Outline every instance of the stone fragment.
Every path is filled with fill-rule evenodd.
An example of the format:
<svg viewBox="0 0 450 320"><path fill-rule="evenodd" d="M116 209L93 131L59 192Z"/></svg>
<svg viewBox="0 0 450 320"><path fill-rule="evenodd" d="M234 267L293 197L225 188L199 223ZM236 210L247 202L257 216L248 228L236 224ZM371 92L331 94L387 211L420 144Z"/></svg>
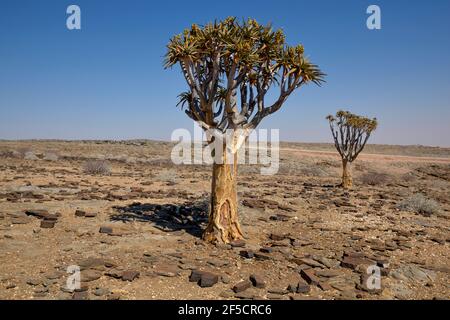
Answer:
<svg viewBox="0 0 450 320"><path fill-rule="evenodd" d="M301 277L309 284L318 285L320 281L320 280L315 274L314 270L310 269L304 270L306 269L302 269L300 272Z"/></svg>
<svg viewBox="0 0 450 320"><path fill-rule="evenodd" d="M252 259L254 256L254 252L251 250L241 250L240 253L241 256L248 259Z"/></svg>
<svg viewBox="0 0 450 320"><path fill-rule="evenodd" d="M53 228L55 225L55 221L51 220L49 220L45 219L41 221L40 226L42 228Z"/></svg>
<svg viewBox="0 0 450 320"><path fill-rule="evenodd" d="M250 276L250 280L254 286L258 288L264 288L266 286L266 282L262 275L257 274L253 274Z"/></svg>
<svg viewBox="0 0 450 320"><path fill-rule="evenodd" d="M80 273L80 278L82 282L88 282L93 281L99 279L102 275L102 273L98 271L89 269L87 270L85 270Z"/></svg>
<svg viewBox="0 0 450 320"><path fill-rule="evenodd" d="M121 279L124 281L132 281L139 277L140 276L140 272L132 270L126 270L128 271L124 271L123 270Z"/></svg>
<svg viewBox="0 0 450 320"><path fill-rule="evenodd" d="M113 231L111 227L105 226L101 226L99 230L100 233L111 234L112 234Z"/></svg>
<svg viewBox="0 0 450 320"><path fill-rule="evenodd" d="M85 215L85 211L80 210L76 210L75 212L75 216L80 217L84 217Z"/></svg>
<svg viewBox="0 0 450 320"><path fill-rule="evenodd" d="M246 290L252 286L252 282L251 282L248 280L243 280L234 285L233 288L232 288L235 293L238 293Z"/></svg>

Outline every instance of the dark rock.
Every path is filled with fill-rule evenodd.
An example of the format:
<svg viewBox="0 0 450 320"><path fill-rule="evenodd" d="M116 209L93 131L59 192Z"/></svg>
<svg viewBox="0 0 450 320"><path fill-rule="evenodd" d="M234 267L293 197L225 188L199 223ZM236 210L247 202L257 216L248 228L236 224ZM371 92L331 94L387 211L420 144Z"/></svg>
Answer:
<svg viewBox="0 0 450 320"><path fill-rule="evenodd" d="M326 282L324 282L320 281L318 285L319 288L324 291L328 291L332 289L332 287Z"/></svg>
<svg viewBox="0 0 450 320"><path fill-rule="evenodd" d="M314 270L312 269L302 269L300 272L301 277L309 284L318 285L320 281L320 280L315 274Z"/></svg>
<svg viewBox="0 0 450 320"><path fill-rule="evenodd" d="M266 282L264 278L260 275L256 274L252 274L250 277L250 281L252 282L253 286L257 287L258 288L264 288L266 286Z"/></svg>
<svg viewBox="0 0 450 320"><path fill-rule="evenodd" d="M245 247L246 243L244 240L235 240L231 242L230 241L230 245L233 247Z"/></svg>
<svg viewBox="0 0 450 320"><path fill-rule="evenodd" d="M251 250L241 250L240 253L241 256L248 259L252 259L254 256L254 252Z"/></svg>
<svg viewBox="0 0 450 320"><path fill-rule="evenodd" d="M365 258L360 257L356 257L346 256L342 259L341 264L341 266L347 268L354 270L360 265L372 265L373 263L374 262L370 260Z"/></svg>
<svg viewBox="0 0 450 320"><path fill-rule="evenodd" d="M273 252L273 248L271 247L262 247L261 249L260 247L260 252L265 253L271 253Z"/></svg>
<svg viewBox="0 0 450 320"><path fill-rule="evenodd" d="M219 279L219 277L217 274L209 273L203 273L198 283L199 286L203 288L204 287L211 287L217 283Z"/></svg>
<svg viewBox="0 0 450 320"><path fill-rule="evenodd" d="M89 269L87 270L82 271L80 275L81 281L86 282L94 281L95 280L99 279L102 275L102 273L98 271Z"/></svg>
<svg viewBox="0 0 450 320"><path fill-rule="evenodd" d="M92 218L97 216L97 213L93 212L86 212L84 216L88 218Z"/></svg>
<svg viewBox="0 0 450 320"><path fill-rule="evenodd" d="M189 279L190 282L197 282L200 287L210 287L217 283L219 279L219 275L215 274L211 272L199 270L192 270Z"/></svg>
<svg viewBox="0 0 450 320"><path fill-rule="evenodd" d="M277 234L271 233L269 237L270 239L275 241L279 241L283 240L287 238L287 236L282 234Z"/></svg>
<svg viewBox="0 0 450 320"><path fill-rule="evenodd" d="M112 277L116 279L121 279L122 277L123 272L119 270L113 269L105 273L106 276Z"/></svg>
<svg viewBox="0 0 450 320"><path fill-rule="evenodd" d="M244 280L234 285L235 286L231 289L236 293L238 293L246 290L252 286L252 283L248 280Z"/></svg>
<svg viewBox="0 0 450 320"><path fill-rule="evenodd" d="M30 215L36 217L40 219L42 219L46 218L50 216L49 212L46 210L27 210L26 209L25 214Z"/></svg>
<svg viewBox="0 0 450 320"><path fill-rule="evenodd" d="M40 226L42 228L53 228L55 224L55 221L45 219L41 221Z"/></svg>
<svg viewBox="0 0 450 320"><path fill-rule="evenodd" d="M190 282L198 282L201 278L202 274L206 273L206 271L199 270L195 269L197 270L192 270L189 279Z"/></svg>
<svg viewBox="0 0 450 320"><path fill-rule="evenodd" d="M122 272L122 280L125 281L132 281L134 280L140 276L140 272L131 270L126 271Z"/></svg>
<svg viewBox="0 0 450 320"><path fill-rule="evenodd" d="M296 290L297 293L309 293L311 289L309 285L302 282L299 282Z"/></svg>
<svg viewBox="0 0 450 320"><path fill-rule="evenodd" d="M111 227L103 226L101 226L99 230L100 233L111 234L112 234L113 231Z"/></svg>
<svg viewBox="0 0 450 320"><path fill-rule="evenodd" d="M271 257L265 254L259 253L254 253L254 258L257 260L263 261L270 260L271 258Z"/></svg>
<svg viewBox="0 0 450 320"><path fill-rule="evenodd" d="M75 212L75 216L80 217L84 217L85 215L85 211L80 210L76 210Z"/></svg>

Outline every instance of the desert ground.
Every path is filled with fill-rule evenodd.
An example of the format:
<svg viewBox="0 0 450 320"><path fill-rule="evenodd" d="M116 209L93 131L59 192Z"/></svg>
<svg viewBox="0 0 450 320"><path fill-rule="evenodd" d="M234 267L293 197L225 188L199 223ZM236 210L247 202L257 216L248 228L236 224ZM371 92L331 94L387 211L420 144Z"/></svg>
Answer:
<svg viewBox="0 0 450 320"><path fill-rule="evenodd" d="M240 220L246 239L229 244L207 244L201 238L201 232L206 225L212 168L207 165L174 165L169 157L173 143L140 140L136 141L0 141L0 299L300 299L450 299L450 149L433 147L368 145L353 165L354 187L349 192L340 189L341 161L332 144L282 143L280 147L280 168L275 176L262 176L257 165L240 165L238 187ZM74 291L67 287L68 267L74 265L81 268L81 287ZM367 267L376 265L381 273L381 288L367 287ZM94 159L110 167L110 174L92 174L87 167Z"/></svg>

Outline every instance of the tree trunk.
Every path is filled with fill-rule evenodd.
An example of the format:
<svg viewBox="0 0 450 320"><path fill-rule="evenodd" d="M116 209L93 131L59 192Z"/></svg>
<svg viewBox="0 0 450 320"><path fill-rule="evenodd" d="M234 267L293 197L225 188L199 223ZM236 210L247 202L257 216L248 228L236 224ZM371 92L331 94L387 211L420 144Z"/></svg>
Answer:
<svg viewBox="0 0 450 320"><path fill-rule="evenodd" d="M353 181L351 173L351 162L347 161L348 160L343 160L343 166L342 183L342 187L345 189L349 189L352 187Z"/></svg>
<svg viewBox="0 0 450 320"><path fill-rule="evenodd" d="M243 235L241 229L238 219L237 210L237 154L235 154L234 160L234 164L227 164L224 160L223 164L213 164L211 206L209 216L209 223L203 234L203 239L208 242L215 243L228 243L234 240L242 239Z"/></svg>

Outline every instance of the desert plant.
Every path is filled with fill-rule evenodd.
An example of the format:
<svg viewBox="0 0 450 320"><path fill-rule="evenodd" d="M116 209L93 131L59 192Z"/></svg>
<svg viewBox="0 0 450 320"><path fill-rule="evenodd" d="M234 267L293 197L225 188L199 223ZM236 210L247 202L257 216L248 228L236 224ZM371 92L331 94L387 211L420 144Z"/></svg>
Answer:
<svg viewBox="0 0 450 320"><path fill-rule="evenodd" d="M411 196L406 199L402 200L396 207L401 210L415 212L421 214L429 215L433 214L438 213L439 209L439 204L435 201L431 199L426 198L423 194L419 193Z"/></svg>
<svg viewBox="0 0 450 320"><path fill-rule="evenodd" d="M33 151L29 151L25 152L25 153L23 158L26 160L38 160L39 158L35 155Z"/></svg>
<svg viewBox="0 0 450 320"><path fill-rule="evenodd" d="M369 171L371 172L364 173L361 177L360 179L362 184L371 185L371 186L380 185L386 184L389 180L389 178L388 174L384 173Z"/></svg>
<svg viewBox="0 0 450 320"><path fill-rule="evenodd" d="M43 160L52 161L56 161L60 158L59 157L57 153L52 151L47 151L49 152L45 152L43 159Z"/></svg>
<svg viewBox="0 0 450 320"><path fill-rule="evenodd" d="M87 160L83 165L83 172L88 174L103 175L107 175L111 174L111 169L109 163L105 161L99 160Z"/></svg>
<svg viewBox="0 0 450 320"><path fill-rule="evenodd" d="M178 176L176 172L172 170L165 170L163 171L159 171L159 172L155 174L155 179L164 182L166 182L174 184L177 182L178 178Z"/></svg>
<svg viewBox="0 0 450 320"><path fill-rule="evenodd" d="M26 155L34 152L33 151L30 147L22 147L17 150L17 151L19 154L21 158L25 158Z"/></svg>
<svg viewBox="0 0 450 320"><path fill-rule="evenodd" d="M270 25L264 26L251 18L240 23L233 16L222 21L211 23L201 27L195 24L181 34L173 37L167 45L168 50L164 60L166 69L178 63L188 85L188 91L179 95L181 108L187 106L185 113L207 132L214 132L214 138L209 138L211 143L226 132L231 138L221 144L222 149L228 152L214 153L211 200L209 223L202 237L208 242L229 242L243 237L237 214L237 192L236 188L237 170L237 151L251 132L267 116L279 110L293 91L309 83L322 84L324 75L320 69L305 57L303 45L292 47L286 44L283 30L274 31ZM280 90L272 104L266 106L266 93L276 85Z"/></svg>
<svg viewBox="0 0 450 320"><path fill-rule="evenodd" d="M334 141L335 146L342 159L343 168L342 181L342 187L346 189L351 188L353 183L351 172L351 165L352 163L363 149L371 134L377 128L377 118L371 119L353 114L347 111L339 110L335 116L331 115L327 116Z"/></svg>

